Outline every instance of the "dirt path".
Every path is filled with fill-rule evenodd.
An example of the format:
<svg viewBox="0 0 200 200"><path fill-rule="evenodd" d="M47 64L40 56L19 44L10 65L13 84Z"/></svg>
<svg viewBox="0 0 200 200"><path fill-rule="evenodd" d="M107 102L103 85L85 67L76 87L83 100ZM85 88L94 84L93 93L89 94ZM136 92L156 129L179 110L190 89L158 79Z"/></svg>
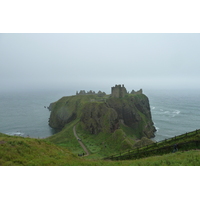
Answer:
<svg viewBox="0 0 200 200"><path fill-rule="evenodd" d="M83 156L88 156L89 154L89 152L81 140L78 140L79 138L77 135L76 130L76 126L74 126L73 129L74 135L85 152L85 155Z"/></svg>

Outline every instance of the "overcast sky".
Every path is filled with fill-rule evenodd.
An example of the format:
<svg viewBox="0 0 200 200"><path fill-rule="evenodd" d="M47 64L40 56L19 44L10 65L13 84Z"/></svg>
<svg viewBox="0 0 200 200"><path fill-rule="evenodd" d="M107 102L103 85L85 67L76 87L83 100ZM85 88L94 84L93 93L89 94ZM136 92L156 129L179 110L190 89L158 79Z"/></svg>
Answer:
<svg viewBox="0 0 200 200"><path fill-rule="evenodd" d="M24 90L56 88L65 89L72 88L75 90L102 90L108 92L110 91L110 87L116 84L125 84L128 90L135 89L175 88L179 89L200 88L200 81L199 77L200 71L200 34L184 33L176 34L142 33L144 34L134 33L108 33L102 34L90 33L80 34L66 33L54 34L56 33L35 34L21 34L9 33L11 34L2 33L0 36L0 78L1 90L16 91Z"/></svg>

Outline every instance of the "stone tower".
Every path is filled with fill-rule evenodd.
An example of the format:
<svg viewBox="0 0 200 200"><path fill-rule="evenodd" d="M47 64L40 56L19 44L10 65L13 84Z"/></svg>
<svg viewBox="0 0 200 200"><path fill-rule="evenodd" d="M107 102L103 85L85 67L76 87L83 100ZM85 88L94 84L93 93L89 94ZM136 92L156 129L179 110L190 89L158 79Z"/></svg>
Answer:
<svg viewBox="0 0 200 200"><path fill-rule="evenodd" d="M123 83L121 87L121 85L115 85L115 87L112 87L111 90L111 97L114 97L119 98L123 97L127 94L127 90L126 89L124 86L124 85Z"/></svg>

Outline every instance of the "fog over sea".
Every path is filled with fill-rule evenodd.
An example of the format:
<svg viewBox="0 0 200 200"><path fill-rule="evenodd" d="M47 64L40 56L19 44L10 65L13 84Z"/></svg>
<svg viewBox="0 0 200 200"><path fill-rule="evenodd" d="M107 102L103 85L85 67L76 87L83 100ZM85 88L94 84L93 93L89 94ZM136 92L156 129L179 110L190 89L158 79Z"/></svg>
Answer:
<svg viewBox="0 0 200 200"><path fill-rule="evenodd" d="M65 91L51 90L43 92L34 91L14 93L1 93L0 98L0 132L12 135L20 135L25 137L42 138L48 137L56 132L48 126L48 120L50 116L50 111L46 108L50 103L59 99L63 96L75 95L76 91L71 91L67 90ZM200 91L174 90L175 91L165 90L147 90L143 89L144 94L148 96L150 103L151 110L153 121L157 130L154 140L158 141L198 129L200 128Z"/></svg>

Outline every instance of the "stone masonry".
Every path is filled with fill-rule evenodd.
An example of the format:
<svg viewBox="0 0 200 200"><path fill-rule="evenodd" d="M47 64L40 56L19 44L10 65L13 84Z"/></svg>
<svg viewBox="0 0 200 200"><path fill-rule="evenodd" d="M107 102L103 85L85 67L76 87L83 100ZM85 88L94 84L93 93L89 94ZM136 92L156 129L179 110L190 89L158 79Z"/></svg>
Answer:
<svg viewBox="0 0 200 200"><path fill-rule="evenodd" d="M115 85L115 87L112 87L111 90L111 97L121 98L125 96L127 93L127 91L125 87L124 88L124 84L120 85Z"/></svg>

